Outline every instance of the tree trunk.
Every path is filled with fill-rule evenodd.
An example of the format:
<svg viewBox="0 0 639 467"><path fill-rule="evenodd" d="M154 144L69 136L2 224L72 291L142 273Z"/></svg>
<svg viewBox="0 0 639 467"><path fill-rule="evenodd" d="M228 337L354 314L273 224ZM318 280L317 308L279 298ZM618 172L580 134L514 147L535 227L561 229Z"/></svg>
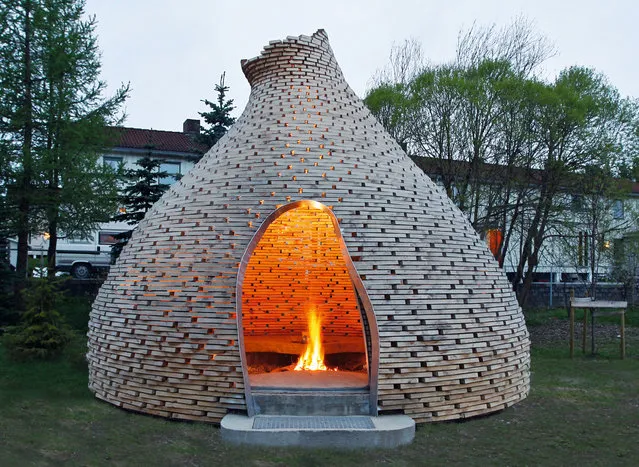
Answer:
<svg viewBox="0 0 639 467"><path fill-rule="evenodd" d="M56 254L58 235L57 220L50 221L48 226L50 238L49 239L49 243L47 255L47 278L55 278Z"/></svg>
<svg viewBox="0 0 639 467"><path fill-rule="evenodd" d="M543 242L545 234L545 230L550 212L551 208L551 199L548 197L543 205L543 209L540 213L538 227L529 245L529 256L527 259L527 270L524 278L524 282L518 298L521 307L525 306L529 294L532 287L533 279L533 274L539 260L539 255ZM523 263L521 268L523 271Z"/></svg>
<svg viewBox="0 0 639 467"><path fill-rule="evenodd" d="M24 68L23 86L24 84L23 123L22 162L23 171L18 187L18 210L17 229L18 237L16 271L18 277L15 288L16 296L19 300L20 292L24 287L24 279L28 273L28 241L31 228L30 222L32 179L32 156L33 126L32 79L31 44L31 0L26 0L24 7L25 16L24 21L25 38L23 64Z"/></svg>
<svg viewBox="0 0 639 467"><path fill-rule="evenodd" d="M536 230L539 224L541 213L540 207L543 202L540 197L534 216L528 229L527 230L519 260L512 282L514 290L517 291L517 286L524 277L524 270L532 252L532 241L536 234Z"/></svg>

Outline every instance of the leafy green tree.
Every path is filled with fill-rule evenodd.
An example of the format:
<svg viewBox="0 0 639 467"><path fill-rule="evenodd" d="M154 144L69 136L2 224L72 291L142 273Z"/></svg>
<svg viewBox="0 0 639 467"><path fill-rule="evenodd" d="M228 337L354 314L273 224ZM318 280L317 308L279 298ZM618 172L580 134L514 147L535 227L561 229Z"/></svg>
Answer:
<svg viewBox="0 0 639 467"><path fill-rule="evenodd" d="M620 98L616 89L607 82L604 76L586 68L575 67L565 70L551 83L534 76L538 66L553 53L547 42L535 33L525 21L519 20L503 30L473 28L460 36L456 58L448 64L423 66L407 80L401 77L380 82L368 94L365 102L380 122L421 167L440 181L453 201L465 212L473 225L480 233L497 232L499 245L494 252L501 265L506 261L515 271L512 279L523 305L531 288L533 275L548 239L565 234L565 220L570 209L566 194L567 187L590 195L597 212L590 210L589 225L600 232L603 225L596 219L607 210L600 200L608 196L612 178L633 171L639 142L637 103ZM594 178L586 175L593 167L608 167ZM573 182L586 179L590 184Z"/></svg>
<svg viewBox="0 0 639 467"><path fill-rule="evenodd" d="M411 136L411 129L410 113L415 103L411 100L411 84L418 74L422 72L424 65L422 46L414 39L409 39L398 45L393 46L390 53L388 66L377 72L372 79L374 86L367 92L364 102L369 109L397 142L404 151L409 152L408 144Z"/></svg>
<svg viewBox="0 0 639 467"><path fill-rule="evenodd" d="M48 260L50 271L54 269L56 243L59 235L76 235L91 229L95 224L108 218L113 211L117 194L112 176L99 162L99 155L109 143L105 127L120 122L119 110L128 95L128 86L123 86L110 98L103 97L107 84L99 79L100 65L95 32L95 18L84 18L84 0L0 0L0 113L1 117L0 130L2 174L5 178L2 186L6 193L6 208L15 213L10 218L10 230L18 236L17 270L21 275L26 272L29 234L47 231L50 235Z"/></svg>
<svg viewBox="0 0 639 467"><path fill-rule="evenodd" d="M410 112L411 104L404 85L397 82L397 84L383 84L369 91L364 100L365 104L373 114L400 146L404 151L408 151L408 142L411 131L407 127L408 120L407 115Z"/></svg>
<svg viewBox="0 0 639 467"><path fill-rule="evenodd" d="M130 225L136 225L141 221L152 206L168 189L170 184L161 182L169 176L169 173L160 170L161 161L146 156L136 162L137 168L125 169L124 175L125 183L120 199L121 211L112 220L120 222L126 222ZM133 229L115 235L117 242L112 247L111 253L113 263L118 258L122 250L132 236Z"/></svg>
<svg viewBox="0 0 639 467"><path fill-rule="evenodd" d="M235 122L235 118L231 117L231 113L234 108L233 99L226 99L226 94L230 88L225 85L225 72L221 76L219 84L215 85L215 91L217 94L217 102L213 102L206 99L202 100L211 110L207 112L200 112L199 114L210 127L204 128L201 133L197 136L196 141L210 148L221 139Z"/></svg>
<svg viewBox="0 0 639 467"><path fill-rule="evenodd" d="M7 220L13 224L9 229L11 233L16 232L18 237L17 260L17 276L25 277L27 270L28 246L28 237L32 230L32 197L35 174L33 149L34 143L34 117L35 107L33 94L36 90L34 75L34 56L35 42L34 25L35 7L31 1L1 0L0 5L0 103L2 156L3 196L5 212L16 212Z"/></svg>
<svg viewBox="0 0 639 467"><path fill-rule="evenodd" d="M544 243L548 236L555 234L571 208L565 195L565 187L574 176L585 172L588 166L600 163L602 157L599 132L604 130L600 125L614 103L610 94L610 88L601 76L586 68L574 67L562 72L552 84L538 84L534 97L537 113L532 131L538 144L534 164L537 172L539 187L531 204L530 212L522 226L521 253L514 275L514 284L524 281L519 295L520 303L524 304L532 286L533 272L538 264ZM614 153L610 152L605 155L614 158Z"/></svg>

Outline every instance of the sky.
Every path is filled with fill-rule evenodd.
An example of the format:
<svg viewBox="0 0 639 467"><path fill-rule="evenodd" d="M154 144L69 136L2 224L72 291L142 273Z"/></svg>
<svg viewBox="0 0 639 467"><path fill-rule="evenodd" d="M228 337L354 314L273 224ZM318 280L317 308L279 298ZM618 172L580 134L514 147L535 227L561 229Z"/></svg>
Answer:
<svg viewBox="0 0 639 467"><path fill-rule="evenodd" d="M639 44L639 3L635 0L421 0L324 0L318 1L242 0L86 0L86 14L96 16L98 41L102 56L102 79L108 83L107 94L111 94L121 83L131 83L131 97L127 102L124 126L181 132L183 121L188 118L200 118L198 113L208 109L200 100L217 98L214 87L224 72L229 90L227 97L235 100L234 116L240 116L248 100L250 88L240 68L240 60L257 56L269 41L283 39L289 36L310 35L318 29L326 30L334 53L348 83L358 96L364 97L374 74L388 63L391 48L413 38L421 44L426 59L433 64L450 61L454 57L458 34L474 25L504 27L520 16L531 22L536 31L551 42L557 53L544 63L544 78L551 80L564 68L574 65L587 66L605 74L623 96L639 97L639 62L636 51Z"/></svg>

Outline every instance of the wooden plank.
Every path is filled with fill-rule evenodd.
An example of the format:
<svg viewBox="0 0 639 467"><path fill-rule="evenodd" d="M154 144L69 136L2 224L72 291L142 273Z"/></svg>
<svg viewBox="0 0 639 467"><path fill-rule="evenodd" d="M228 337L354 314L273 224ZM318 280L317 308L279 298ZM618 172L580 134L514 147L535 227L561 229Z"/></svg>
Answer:
<svg viewBox="0 0 639 467"><path fill-rule="evenodd" d="M627 301L612 301L592 300L586 297L587 298L571 298L571 304L576 308L593 308L597 309L606 308L627 308Z"/></svg>
<svg viewBox="0 0 639 467"><path fill-rule="evenodd" d="M245 348L246 352L272 352L286 354L301 355L307 347L307 343L301 342L292 342L291 337L271 336L252 336L250 338L245 336ZM322 340L322 344L325 354L332 354L348 352L361 353L365 353L365 345L362 334L358 337L328 337Z"/></svg>

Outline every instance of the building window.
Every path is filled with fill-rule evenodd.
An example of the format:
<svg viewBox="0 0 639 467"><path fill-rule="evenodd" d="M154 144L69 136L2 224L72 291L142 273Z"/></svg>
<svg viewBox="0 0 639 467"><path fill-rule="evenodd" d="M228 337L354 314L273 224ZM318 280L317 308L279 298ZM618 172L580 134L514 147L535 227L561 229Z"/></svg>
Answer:
<svg viewBox="0 0 639 467"><path fill-rule="evenodd" d="M159 180L160 183L165 184L171 185L180 178L181 172L181 164L178 162L162 162L160 165L160 172L166 172L168 175L164 177Z"/></svg>
<svg viewBox="0 0 639 467"><path fill-rule="evenodd" d="M501 230L497 229L491 229L486 232L486 241L491 252L496 259L499 259L499 254L501 246L503 239L503 234Z"/></svg>
<svg viewBox="0 0 639 467"><path fill-rule="evenodd" d="M624 217L624 205L623 200L615 200L613 203L612 208L612 212L614 219L623 219Z"/></svg>
<svg viewBox="0 0 639 467"><path fill-rule="evenodd" d="M103 159L103 165L111 167L116 172L123 162L123 158L121 157L109 156L104 156Z"/></svg>

